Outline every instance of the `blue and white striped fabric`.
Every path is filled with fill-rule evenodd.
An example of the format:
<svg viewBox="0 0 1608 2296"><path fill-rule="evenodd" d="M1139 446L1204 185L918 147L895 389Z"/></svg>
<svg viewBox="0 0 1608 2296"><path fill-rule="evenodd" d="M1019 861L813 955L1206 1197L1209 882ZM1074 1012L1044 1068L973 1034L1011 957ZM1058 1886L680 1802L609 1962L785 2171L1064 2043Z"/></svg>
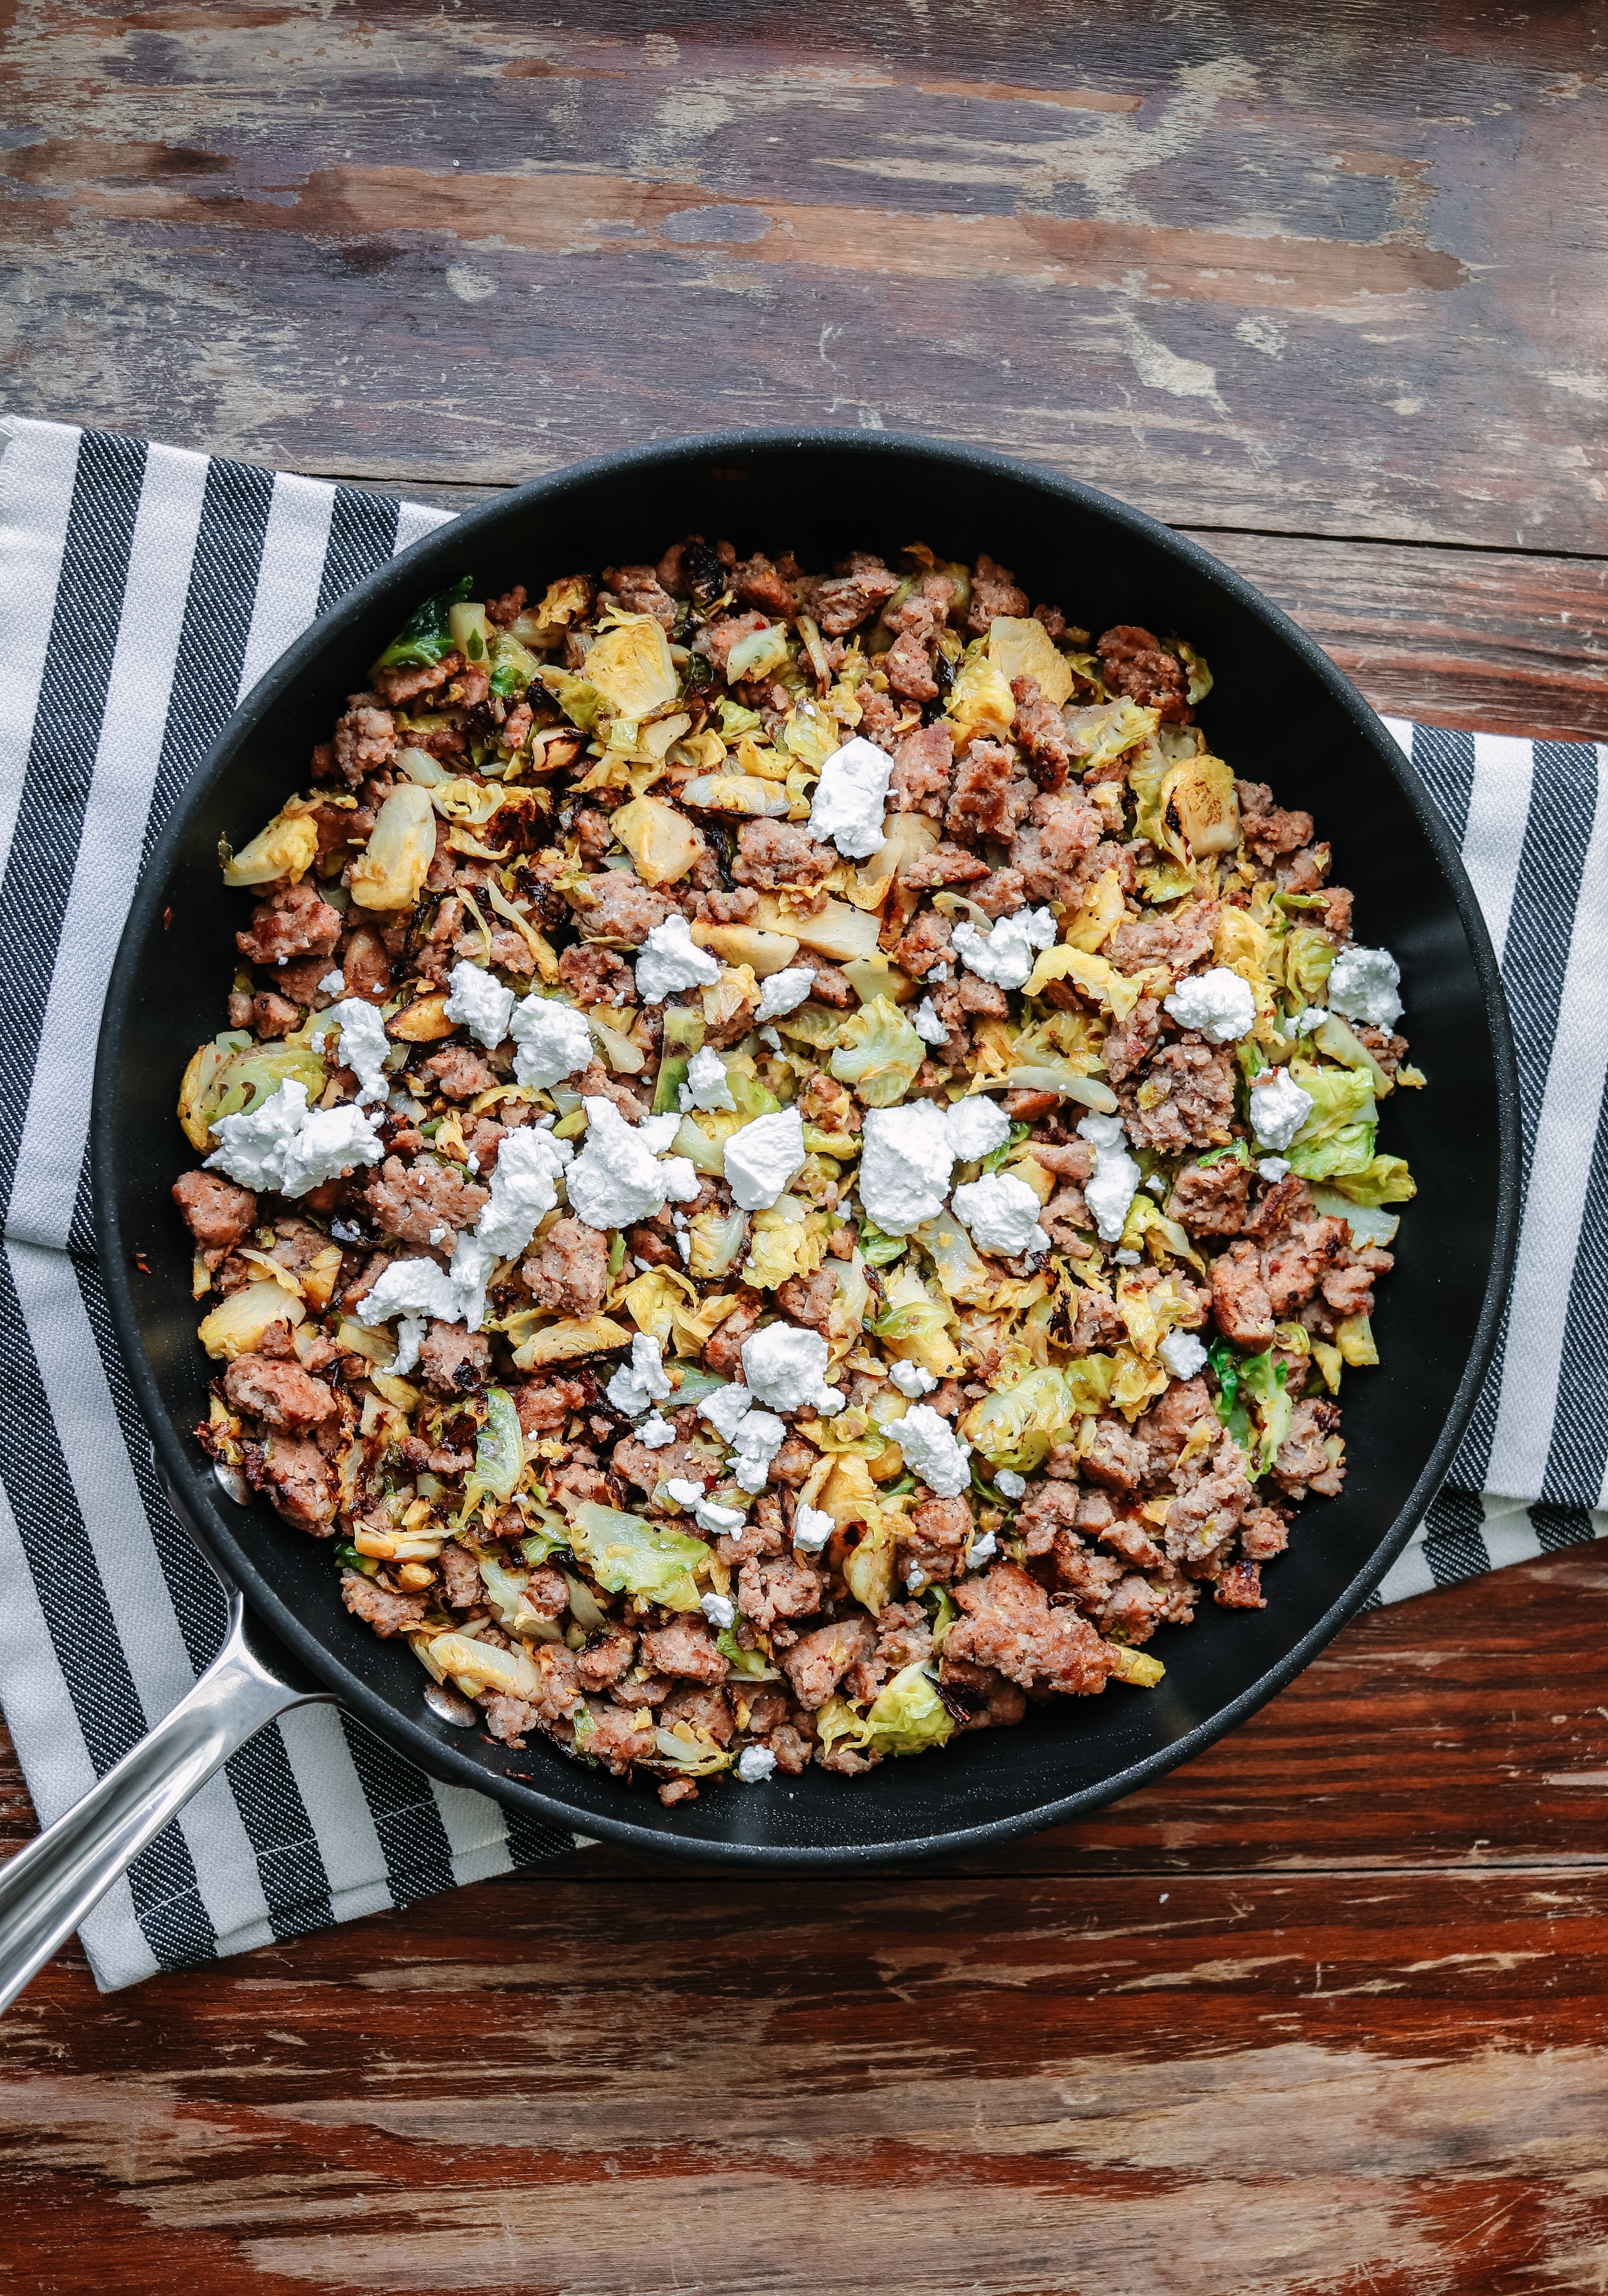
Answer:
<svg viewBox="0 0 1608 2296"><path fill-rule="evenodd" d="M1608 978L1608 750L1602 746L1457 733L1386 719L1457 839L1501 964L1517 1046L1525 1163L1521 1236L1514 1284L1489 1376L1445 1487L1374 1597L1385 1603L1608 1534L1608 1329L1602 1306L1608 1270L1608 1035L1601 1025Z"/></svg>
<svg viewBox="0 0 1608 2296"><path fill-rule="evenodd" d="M176 796L242 695L317 613L446 514L350 489L61 425L14 420L0 426L0 648L8 695L0 720L0 960L13 1010L0 1051L0 1695L41 1820L53 1820L176 1702L217 1646L225 1615L218 1588L166 1505L109 1328L85 1174L89 1076L106 979L139 867ZM1448 1488L1380 1591L1386 1601L1601 1534L1608 1447L1608 1331L1594 1305L1608 1252L1602 1007L1608 981L1602 886L1608 821L1598 750L1454 734L1398 724L1393 729L1458 834L1505 964L1519 1034L1527 1155L1546 1183L1526 1205L1518 1282L1497 1366ZM331 1710L292 1714L234 1758L84 1925L83 1940L103 1988L248 1948L530 1863L570 1847L472 1792L438 1787Z"/></svg>

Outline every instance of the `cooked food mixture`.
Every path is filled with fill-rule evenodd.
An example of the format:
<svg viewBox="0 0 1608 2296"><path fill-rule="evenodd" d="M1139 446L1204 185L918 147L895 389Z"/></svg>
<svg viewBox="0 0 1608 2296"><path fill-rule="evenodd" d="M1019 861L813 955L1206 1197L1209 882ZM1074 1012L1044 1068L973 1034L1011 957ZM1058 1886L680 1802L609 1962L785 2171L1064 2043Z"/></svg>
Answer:
<svg viewBox="0 0 1608 2296"><path fill-rule="evenodd" d="M1154 1685L1156 1628L1189 1622L1200 1600L1256 1609L1300 1504L1342 1486L1341 1376L1376 1359L1369 1317L1410 1176L1374 1143L1379 1101L1410 1085L1395 962L1362 945L1313 823L1213 754L1195 714L1212 680L1189 644L1121 625L1091 639L996 564L855 553L825 574L693 536L661 558L473 602L469 581L420 605L311 759L311 783L222 869L250 901L225 1029L190 1062L179 1115L202 1164L176 1181L215 1376L201 1440L242 1502L254 1490L331 1551L349 1609L417 1654L434 1712L518 1749L534 1734L677 1802L723 1771L751 1785L814 1762L841 1775L1023 1718L1031 1702Z"/></svg>

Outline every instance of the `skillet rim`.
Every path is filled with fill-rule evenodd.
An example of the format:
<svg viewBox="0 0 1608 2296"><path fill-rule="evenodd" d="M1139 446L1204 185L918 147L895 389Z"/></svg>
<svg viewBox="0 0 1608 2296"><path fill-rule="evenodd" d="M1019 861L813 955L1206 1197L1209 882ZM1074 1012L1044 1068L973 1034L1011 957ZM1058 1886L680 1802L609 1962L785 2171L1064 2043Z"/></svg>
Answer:
<svg viewBox="0 0 1608 2296"><path fill-rule="evenodd" d="M972 1851L1095 1811L1174 1769L1235 1728L1290 1684L1363 1606L1411 1536L1443 1479L1469 1420L1497 1336L1517 1255L1522 1146L1516 1054L1496 954L1454 838L1410 763L1381 719L1322 649L1278 607L1190 537L1087 483L999 453L904 432L772 426L659 440L561 467L444 521L348 593L283 653L238 705L174 806L142 873L114 959L97 1046L91 1108L91 1171L99 1254L114 1328L169 1497L208 1556L242 1588L252 1611L293 1657L378 1737L432 1776L471 1788L564 1832L581 1832L659 1857L784 1870L849 1870ZM1071 506L1101 515L1219 588L1302 663L1379 758L1412 809L1454 899L1481 993L1495 1072L1499 1164L1489 1271L1470 1354L1439 1437L1399 1513L1347 1587L1301 1637L1243 1693L1165 1747L1079 1791L1033 1808L941 1832L871 1843L804 1847L689 1837L570 1804L516 1777L487 1770L392 1705L316 1638L264 1581L162 1401L139 1327L118 1202L112 1123L126 1023L141 954L156 924L173 859L242 734L379 594L416 592L420 568L452 533L454 542L582 481L791 447L924 464L1034 485Z"/></svg>

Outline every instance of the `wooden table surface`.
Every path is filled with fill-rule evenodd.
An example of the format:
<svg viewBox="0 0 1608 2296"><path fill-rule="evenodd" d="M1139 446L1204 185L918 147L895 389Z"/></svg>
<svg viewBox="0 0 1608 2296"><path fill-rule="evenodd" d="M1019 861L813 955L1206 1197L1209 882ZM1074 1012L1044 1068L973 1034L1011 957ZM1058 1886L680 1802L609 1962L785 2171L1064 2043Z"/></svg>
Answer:
<svg viewBox="0 0 1608 2296"><path fill-rule="evenodd" d="M907 429L989 444L1090 479L1198 536L1296 614L1381 707L1449 726L1608 739L1608 298L1603 293L1608 23L1599 9L1342 1L1087 6L866 0L856 8L596 0L568 18L480 1L22 1L0 16L0 346L6 406L457 502L589 453L665 434L779 421ZM1358 1620L1278 1702L1205 1758L1097 1818L984 1858L848 1881L761 1881L637 1864L606 1850L101 2000L74 1949L38 1979L0 2031L8 2189L0 2289L305 2296L379 2291L1188 2296L1608 2290L1607 2052L1600 2030L1608 1912L1608 1569L1585 1547ZM0 1812L7 1847L33 1826L14 1769Z"/></svg>

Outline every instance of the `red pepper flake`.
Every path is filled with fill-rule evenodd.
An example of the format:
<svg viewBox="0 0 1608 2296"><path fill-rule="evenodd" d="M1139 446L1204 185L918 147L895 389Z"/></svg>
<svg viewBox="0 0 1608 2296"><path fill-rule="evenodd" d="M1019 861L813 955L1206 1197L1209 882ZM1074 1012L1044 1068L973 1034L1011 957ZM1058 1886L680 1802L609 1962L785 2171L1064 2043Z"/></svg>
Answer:
<svg viewBox="0 0 1608 2296"><path fill-rule="evenodd" d="M140 1273L148 1275L152 1272L144 1253L141 1251L135 1251L133 1255L134 1265Z"/></svg>
<svg viewBox="0 0 1608 2296"><path fill-rule="evenodd" d="M164 908L161 920L162 930L166 931L170 928L173 914L173 907L169 905Z"/></svg>

